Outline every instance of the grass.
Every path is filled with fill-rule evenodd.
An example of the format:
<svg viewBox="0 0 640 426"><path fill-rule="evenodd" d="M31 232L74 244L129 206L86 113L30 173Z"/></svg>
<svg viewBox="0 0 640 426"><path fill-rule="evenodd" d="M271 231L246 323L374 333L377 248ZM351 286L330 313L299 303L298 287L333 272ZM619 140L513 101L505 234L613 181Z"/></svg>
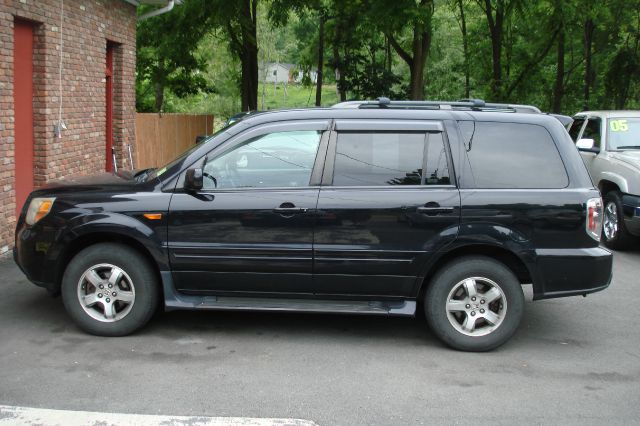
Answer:
<svg viewBox="0 0 640 426"><path fill-rule="evenodd" d="M215 130L219 129L225 122L228 117L240 112L240 99L238 95L221 94L217 93L208 95L200 94L179 98L169 94L166 98L167 111L191 114L214 114ZM314 107L316 90L315 86L306 86L295 84L287 84L286 93L282 84L278 84L274 89L273 83L266 83L264 87L264 108L262 102L263 84L259 84L258 93L258 109L263 110ZM336 84L322 86L322 106L330 106L339 102L336 92Z"/></svg>
<svg viewBox="0 0 640 426"><path fill-rule="evenodd" d="M315 101L316 91L315 86L306 86L295 84L288 84L285 89L281 83L276 86L272 83L260 84L258 90L258 109L263 110L290 108L311 107L315 106ZM322 106L330 106L338 102L335 85L323 85L322 90ZM263 88L264 90L264 105L263 102Z"/></svg>

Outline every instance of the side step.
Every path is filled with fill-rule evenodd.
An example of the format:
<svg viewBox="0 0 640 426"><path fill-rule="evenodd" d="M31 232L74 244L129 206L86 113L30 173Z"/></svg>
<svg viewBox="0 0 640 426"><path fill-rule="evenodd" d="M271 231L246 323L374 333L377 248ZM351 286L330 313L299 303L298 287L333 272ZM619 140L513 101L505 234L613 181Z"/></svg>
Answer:
<svg viewBox="0 0 640 426"><path fill-rule="evenodd" d="M242 297L185 295L176 291L171 282L163 277L163 281L165 304L165 311L180 310L215 310L238 311L264 311L287 312L332 313L365 314L400 316L414 316L416 311L416 302L412 300L394 301L330 300L308 299L299 299Z"/></svg>

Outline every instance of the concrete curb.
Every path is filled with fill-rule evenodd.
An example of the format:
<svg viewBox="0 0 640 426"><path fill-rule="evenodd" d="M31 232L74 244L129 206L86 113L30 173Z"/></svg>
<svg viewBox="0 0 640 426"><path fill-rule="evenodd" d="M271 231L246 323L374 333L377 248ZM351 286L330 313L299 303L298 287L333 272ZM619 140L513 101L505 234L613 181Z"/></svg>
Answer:
<svg viewBox="0 0 640 426"><path fill-rule="evenodd" d="M150 415L115 413L108 413L81 411L71 411L0 405L0 425L27 425L32 426L36 425L53 426L87 426L91 425L110 426L132 426L136 425L155 426L317 426L316 422L300 419L278 418L221 417Z"/></svg>

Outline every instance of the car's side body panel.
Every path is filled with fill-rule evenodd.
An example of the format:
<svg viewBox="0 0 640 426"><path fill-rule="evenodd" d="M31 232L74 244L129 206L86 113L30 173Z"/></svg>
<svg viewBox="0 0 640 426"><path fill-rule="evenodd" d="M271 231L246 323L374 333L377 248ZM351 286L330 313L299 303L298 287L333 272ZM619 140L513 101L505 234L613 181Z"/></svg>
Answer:
<svg viewBox="0 0 640 426"><path fill-rule="evenodd" d="M415 297L416 278L429 258L455 240L457 235L460 217L460 199L458 190L454 187L431 188L399 187L369 188L336 188L329 187L321 189L318 205L318 219L314 241L314 286L318 294L394 296L399 297ZM428 203L434 203L451 210L444 213L430 215L422 213L418 209Z"/></svg>
<svg viewBox="0 0 640 426"><path fill-rule="evenodd" d="M107 240L134 240L146 250L159 270L164 271L170 270L169 261L166 248L167 242L166 222L170 195L147 186L144 190L126 185L111 187L101 187L82 192L69 191L69 187L50 188L45 191L47 195L56 197L53 211L32 228L24 225L24 210L21 216L16 235L16 249L14 253L17 262L30 279L53 292L58 290L64 268L78 243ZM144 213L159 213L163 216L158 220L149 220L144 217ZM33 192L29 199L41 195L45 190Z"/></svg>
<svg viewBox="0 0 640 426"><path fill-rule="evenodd" d="M318 187L283 190L222 190L199 194L181 193L174 194L171 203L169 225L169 251L175 283L178 290L194 293L221 292L312 293L312 250L315 210L319 191ZM282 215L273 210L284 203L290 203L308 212L292 215Z"/></svg>
<svg viewBox="0 0 640 426"><path fill-rule="evenodd" d="M586 260L592 257L611 263L611 258L585 232L584 198L599 196L597 191L547 190L530 190L525 201L519 191L497 190L461 190L462 210L460 233L453 249L460 247L478 245L502 248L517 256L527 267L534 289L534 298L538 299L576 290L592 290L608 284L609 274L604 278L599 274L583 274L583 272L596 270L607 271L607 264L589 264ZM577 260L584 264L582 270L576 270L574 263L566 259ZM593 251L581 253L584 248Z"/></svg>

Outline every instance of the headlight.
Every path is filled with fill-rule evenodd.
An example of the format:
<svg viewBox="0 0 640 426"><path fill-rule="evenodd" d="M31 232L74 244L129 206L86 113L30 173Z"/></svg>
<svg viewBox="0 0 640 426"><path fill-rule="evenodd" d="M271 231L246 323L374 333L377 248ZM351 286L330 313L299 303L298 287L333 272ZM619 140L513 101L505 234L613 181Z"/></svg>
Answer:
<svg viewBox="0 0 640 426"><path fill-rule="evenodd" d="M26 216L26 223L29 225L33 225L39 221L49 213L56 198L52 197L50 198L36 198L32 199L29 205Z"/></svg>

